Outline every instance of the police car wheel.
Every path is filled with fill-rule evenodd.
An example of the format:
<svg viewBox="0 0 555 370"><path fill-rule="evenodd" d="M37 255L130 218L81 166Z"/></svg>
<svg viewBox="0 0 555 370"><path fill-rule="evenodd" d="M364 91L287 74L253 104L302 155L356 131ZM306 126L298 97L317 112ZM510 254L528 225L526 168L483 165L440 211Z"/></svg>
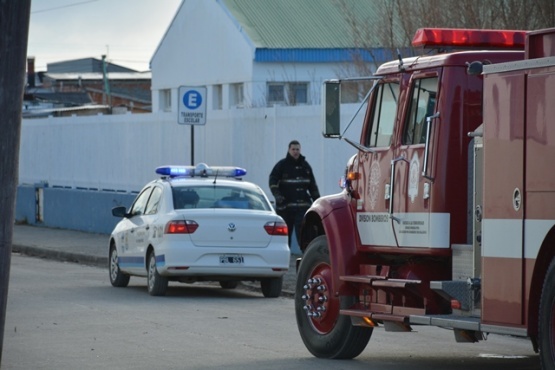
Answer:
<svg viewBox="0 0 555 370"><path fill-rule="evenodd" d="M238 281L220 281L219 283L221 287L221 288L226 289L235 289L238 285Z"/></svg>
<svg viewBox="0 0 555 370"><path fill-rule="evenodd" d="M320 358L341 359L352 359L359 355L365 348L373 332L372 328L353 326L349 316L338 314L341 307L349 307L356 302L356 297L344 296L337 298L331 289L331 282L333 278L330 261L328 244L325 234L314 239L309 245L305 251L298 270L295 297L295 311L298 329L306 348L315 356Z"/></svg>
<svg viewBox="0 0 555 370"><path fill-rule="evenodd" d="M264 297L269 298L275 298L280 296L282 288L283 282L283 277L278 278L272 278L262 279L260 283L261 283L261 289Z"/></svg>
<svg viewBox="0 0 555 370"><path fill-rule="evenodd" d="M110 249L109 260L109 271L110 281L113 287L127 287L129 283L130 277L129 275L122 273L119 267L117 250L114 244L112 244Z"/></svg>
<svg viewBox="0 0 555 370"><path fill-rule="evenodd" d="M148 293L152 296L164 296L166 292L168 285L168 279L160 275L159 274L156 267L156 263L155 252L151 251L148 258L148 266L147 277Z"/></svg>
<svg viewBox="0 0 555 370"><path fill-rule="evenodd" d="M555 260L554 258L548 269L542 290L539 314L539 336L538 340L540 359L542 369L555 369Z"/></svg>

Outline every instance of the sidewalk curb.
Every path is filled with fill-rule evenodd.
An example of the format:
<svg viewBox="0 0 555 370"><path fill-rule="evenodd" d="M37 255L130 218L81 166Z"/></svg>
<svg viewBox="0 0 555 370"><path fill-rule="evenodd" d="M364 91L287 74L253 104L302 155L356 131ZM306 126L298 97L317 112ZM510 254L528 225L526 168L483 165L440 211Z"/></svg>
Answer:
<svg viewBox="0 0 555 370"><path fill-rule="evenodd" d="M12 245L12 252L34 257L76 263L101 267L108 267L108 257L99 257L78 253L67 252L63 251L49 250L39 247L15 245Z"/></svg>

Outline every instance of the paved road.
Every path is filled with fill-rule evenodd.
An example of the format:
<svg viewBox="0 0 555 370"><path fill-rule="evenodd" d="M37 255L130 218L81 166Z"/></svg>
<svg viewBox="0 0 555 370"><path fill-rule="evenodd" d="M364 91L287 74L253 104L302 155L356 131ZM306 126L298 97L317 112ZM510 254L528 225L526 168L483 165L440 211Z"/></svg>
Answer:
<svg viewBox="0 0 555 370"><path fill-rule="evenodd" d="M292 299L284 297L273 299L263 298L260 293L241 290L224 290L215 285L193 284L171 284L166 297L151 297L142 282L132 280L128 288L112 288L105 268L33 258L14 254L12 260L1 370L50 369L54 370L119 369L270 370L294 369L345 370L539 370L538 356L533 353L530 342L524 339L491 335L487 341L476 344L457 344L451 331L430 327L418 327L414 333L385 332L383 327L376 328L368 345L361 355L352 361L326 360L313 357L304 346L297 329Z"/></svg>
<svg viewBox="0 0 555 370"><path fill-rule="evenodd" d="M24 254L34 256L62 261L78 262L82 264L98 266L107 268L108 264L108 251L109 235L105 234L98 234L62 229L56 229L24 225L15 225L13 237L13 251ZM290 269L284 277L284 282L282 290L282 296L292 297L294 292L296 280L295 260L298 256L292 255L291 260ZM251 289L259 289L259 283L254 283L246 282L242 284Z"/></svg>

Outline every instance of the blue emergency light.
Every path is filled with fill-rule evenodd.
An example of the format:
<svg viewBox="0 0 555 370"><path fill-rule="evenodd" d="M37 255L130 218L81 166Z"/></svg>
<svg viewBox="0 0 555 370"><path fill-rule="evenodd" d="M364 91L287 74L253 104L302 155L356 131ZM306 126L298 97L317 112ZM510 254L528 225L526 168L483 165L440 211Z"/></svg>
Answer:
<svg viewBox="0 0 555 370"><path fill-rule="evenodd" d="M194 170L195 168L191 166L164 166L156 168L156 173L163 176L177 177L178 176L194 176Z"/></svg>
<svg viewBox="0 0 555 370"><path fill-rule="evenodd" d="M209 166L204 163L200 163L196 166L189 166L169 165L156 168L156 173L163 176L168 176L172 178L177 177L230 177L239 178L246 175L246 169L229 166Z"/></svg>

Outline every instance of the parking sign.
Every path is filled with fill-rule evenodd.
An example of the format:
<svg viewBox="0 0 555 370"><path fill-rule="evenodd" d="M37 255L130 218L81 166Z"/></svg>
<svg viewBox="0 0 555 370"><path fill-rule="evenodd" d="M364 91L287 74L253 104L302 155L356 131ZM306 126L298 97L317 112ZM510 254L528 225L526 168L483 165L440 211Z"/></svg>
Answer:
<svg viewBox="0 0 555 370"><path fill-rule="evenodd" d="M183 86L179 87L178 102L178 124L195 125L205 125L206 121L206 87L192 87Z"/></svg>

